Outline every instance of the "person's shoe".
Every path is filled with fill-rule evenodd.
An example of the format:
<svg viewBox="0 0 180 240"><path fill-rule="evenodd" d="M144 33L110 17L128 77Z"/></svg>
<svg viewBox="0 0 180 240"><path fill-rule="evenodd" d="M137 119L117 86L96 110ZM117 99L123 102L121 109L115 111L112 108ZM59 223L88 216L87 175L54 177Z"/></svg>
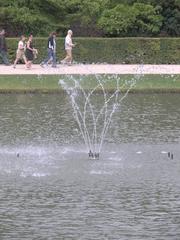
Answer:
<svg viewBox="0 0 180 240"><path fill-rule="evenodd" d="M10 63L6 63L5 66L10 66L11 64Z"/></svg>
<svg viewBox="0 0 180 240"><path fill-rule="evenodd" d="M40 65L43 69L44 68L44 64L42 63L40 63Z"/></svg>
<svg viewBox="0 0 180 240"><path fill-rule="evenodd" d="M61 60L60 63L64 65L67 63L63 60Z"/></svg>
<svg viewBox="0 0 180 240"><path fill-rule="evenodd" d="M16 65L13 65L14 70L16 67Z"/></svg>
<svg viewBox="0 0 180 240"><path fill-rule="evenodd" d="M57 68L57 65L52 65L52 68Z"/></svg>

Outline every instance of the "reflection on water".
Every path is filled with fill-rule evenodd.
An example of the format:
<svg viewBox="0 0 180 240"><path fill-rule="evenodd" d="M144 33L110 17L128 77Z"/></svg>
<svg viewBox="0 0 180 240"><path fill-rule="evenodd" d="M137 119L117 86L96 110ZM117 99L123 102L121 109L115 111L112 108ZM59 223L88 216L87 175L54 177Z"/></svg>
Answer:
<svg viewBox="0 0 180 240"><path fill-rule="evenodd" d="M72 110L67 96L62 94L58 95L18 95L0 96L0 119L1 123L0 128L0 144L36 144L48 143L67 144L82 143L82 139L75 121L72 115ZM179 142L180 123L179 119L180 113L179 100L180 102L180 95L176 94L168 95L169 94L143 95L130 94L124 101L115 115L108 135L106 141L115 143L130 142L145 142L149 143L160 142ZM97 103L99 98L102 99L97 94Z"/></svg>
<svg viewBox="0 0 180 240"><path fill-rule="evenodd" d="M117 142L123 142L121 141L130 142L128 141L137 142L150 142L154 143L165 142L179 142L180 136L180 121L178 121L180 114L180 109L179 105L180 95L176 94L172 95L165 94L161 95L157 94L158 95L129 95L126 99L122 105L120 109L120 113L117 114L114 123L120 126L112 129L113 133L112 132L114 138L113 141Z"/></svg>
<svg viewBox="0 0 180 240"><path fill-rule="evenodd" d="M41 239L92 239L139 240L150 239L175 240L180 238L180 164L179 160L180 152L179 144L180 126L179 118L180 114L179 102L180 95L129 95L124 102L114 117L113 123L106 140L103 152L99 161L88 160L80 134L72 115L71 107L65 95L0 95L0 102L0 239L24 240ZM174 160L168 158L168 152L173 152Z"/></svg>

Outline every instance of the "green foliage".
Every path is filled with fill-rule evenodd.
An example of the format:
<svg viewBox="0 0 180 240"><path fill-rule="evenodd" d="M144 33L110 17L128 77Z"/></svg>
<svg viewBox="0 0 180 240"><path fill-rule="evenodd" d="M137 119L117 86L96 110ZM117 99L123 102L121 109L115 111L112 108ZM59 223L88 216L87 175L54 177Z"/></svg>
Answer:
<svg viewBox="0 0 180 240"><path fill-rule="evenodd" d="M71 28L80 35L82 36L86 33L90 36L94 35L109 36L156 36L160 35L180 36L180 0L109 0L15 0L0 0L0 26L3 26L7 31L9 36L16 36L23 32L27 33L32 32L38 36L44 36L55 30L64 35L67 29Z"/></svg>
<svg viewBox="0 0 180 240"><path fill-rule="evenodd" d="M99 26L105 30L107 34L112 35L114 36L119 35L122 33L127 33L132 30L133 23L135 23L136 18L136 14L133 10L132 7L123 5L124 4L119 4L114 8L110 10L105 10L102 15L102 16L99 21Z"/></svg>
<svg viewBox="0 0 180 240"><path fill-rule="evenodd" d="M118 63L135 64L139 63L154 64L180 64L180 38L75 38L74 41L78 43L73 52L75 62L86 63ZM35 61L35 63L39 63L46 57L47 51L47 38L34 38L34 44L38 51L39 52L38 57ZM11 39L7 39L9 57L12 63L14 61L17 47L18 39L14 38L9 38ZM65 57L64 44L64 38L57 38L57 59L61 60Z"/></svg>
<svg viewBox="0 0 180 240"><path fill-rule="evenodd" d="M164 2L161 0L162 1L162 5L163 11L162 13L164 17L164 22L163 26L162 31L166 32L170 35L175 36L179 36L180 34L180 0L168 0Z"/></svg>
<svg viewBox="0 0 180 240"><path fill-rule="evenodd" d="M35 35L47 35L51 31L57 29L61 30L66 26L58 23L57 21L61 21L63 17L64 8L60 2L61 1L49 0L32 0L30 1L26 0L10 1L12 0L5 1L0 0L1 7L0 8L0 25L7 29L9 35L20 35L20 33L24 33L28 34L32 32ZM2 5L1 2L2 1Z"/></svg>
<svg viewBox="0 0 180 240"><path fill-rule="evenodd" d="M108 0L98 0L94 1L90 0L83 0L82 2L81 0L80 10L81 14L81 18L84 23L96 22L96 21L100 16L100 15L106 7L108 2Z"/></svg>
<svg viewBox="0 0 180 240"><path fill-rule="evenodd" d="M1 8L0 11L0 20L3 19L3 23L5 28L16 33L16 34L23 33L28 33L32 32L35 34L42 34L47 31L49 27L45 28L42 27L48 25L48 22L46 18L42 16L40 16L36 13L32 11L28 11L30 10L26 7L20 8L21 9L8 7L6 8Z"/></svg>
<svg viewBox="0 0 180 240"><path fill-rule="evenodd" d="M115 8L108 10L105 11L99 21L99 26L103 28L107 33L108 34L115 36L120 36L125 33L127 35L144 34L144 32L147 36L149 34L151 35L155 34L159 32L162 25L162 20L163 20L162 16L158 14L159 10L159 8L155 8L151 5L140 3L136 3L131 6L126 6L122 4L117 5Z"/></svg>
<svg viewBox="0 0 180 240"><path fill-rule="evenodd" d="M152 5L140 3L135 3L133 6L134 10L137 13L136 18L136 26L138 27L139 33L144 33L144 32L148 34L154 34L159 33L160 29L162 25L163 18L159 13L161 10L161 8L157 7L153 7Z"/></svg>

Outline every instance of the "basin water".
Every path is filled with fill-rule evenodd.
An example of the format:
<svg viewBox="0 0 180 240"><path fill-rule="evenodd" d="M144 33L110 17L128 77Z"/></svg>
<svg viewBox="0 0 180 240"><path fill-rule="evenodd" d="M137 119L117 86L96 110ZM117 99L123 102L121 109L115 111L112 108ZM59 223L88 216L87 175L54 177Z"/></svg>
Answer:
<svg viewBox="0 0 180 240"><path fill-rule="evenodd" d="M99 240L104 239L153 240L151 239L176 240L180 237L180 225L179 221L180 211L180 146L180 110L179 106L180 94L129 94L116 108L107 131L104 137L99 160L92 161L88 155L89 148L85 146L78 123L74 119L70 96L63 92L59 94L0 94L0 239L26 240L39 239L80 239L84 240L95 239ZM104 104L104 95L102 90L95 92L93 102L98 109ZM93 122L89 115L86 119L86 124L89 128ZM103 129L97 123L97 137ZM107 92L107 99L111 96L113 92ZM173 153L173 159L167 155ZM99 151L99 136L97 149ZM88 106L86 113L90 111Z"/></svg>

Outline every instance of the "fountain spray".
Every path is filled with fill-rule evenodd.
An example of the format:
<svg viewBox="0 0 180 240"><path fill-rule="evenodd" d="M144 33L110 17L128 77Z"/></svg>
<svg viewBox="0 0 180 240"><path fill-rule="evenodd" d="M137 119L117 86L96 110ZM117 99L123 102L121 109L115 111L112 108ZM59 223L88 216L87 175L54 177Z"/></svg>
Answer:
<svg viewBox="0 0 180 240"><path fill-rule="evenodd" d="M70 75L72 76L66 76L66 79L59 80L59 82L68 95L73 109L73 114L78 126L85 144L87 148L88 157L91 159L99 159L103 144L107 133L112 121L112 118L114 114L131 89L136 83L140 76L141 75L137 75L130 80L121 81L120 75L92 75L92 82L94 82L94 85L92 89L86 90L84 88L84 81L88 80L82 76L79 77ZM96 101L95 94L99 94L102 100L102 104ZM106 86L108 83L114 86L113 87L110 92L106 90Z"/></svg>

